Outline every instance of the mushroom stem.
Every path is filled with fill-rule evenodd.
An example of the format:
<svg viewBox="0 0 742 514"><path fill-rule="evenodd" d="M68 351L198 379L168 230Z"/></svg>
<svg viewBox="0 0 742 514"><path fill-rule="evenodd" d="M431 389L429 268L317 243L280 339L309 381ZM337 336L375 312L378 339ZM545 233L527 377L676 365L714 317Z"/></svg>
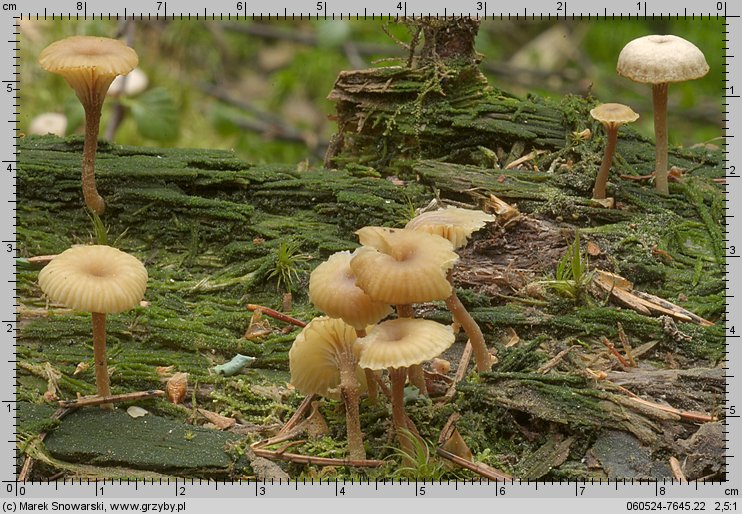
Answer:
<svg viewBox="0 0 742 514"><path fill-rule="evenodd" d="M105 202L102 197L98 194L95 179L95 165L102 105L102 99L98 102L94 97L93 101L85 105L85 135L83 152L82 171L82 184L83 194L87 207L97 214L102 215L105 210Z"/></svg>
<svg viewBox="0 0 742 514"><path fill-rule="evenodd" d="M613 157L615 153L618 131L618 124L612 123L604 123L607 134L607 141L601 166L596 177L592 199L606 199L606 188Z"/></svg>
<svg viewBox="0 0 742 514"><path fill-rule="evenodd" d="M483 334L479 326L466 309L456 294L455 289L452 289L452 293L450 297L446 299L446 304L455 321L460 324L470 341L475 357L476 366L479 373L483 372L490 371L492 366L492 358L487 348ZM448 271L448 281L452 283L452 271Z"/></svg>
<svg viewBox="0 0 742 514"><path fill-rule="evenodd" d="M345 405L346 415L346 423L349 455L352 460L365 460L366 456L360 424L359 407L359 385L355 374L355 370L357 363L352 354L343 356L339 359L340 369L340 384L341 394Z"/></svg>
<svg viewBox="0 0 742 514"><path fill-rule="evenodd" d="M422 395L428 396L428 393L423 370L421 365L417 364L407 368L410 382L415 386L416 386ZM401 304L396 306L398 318L414 318L414 311L411 304Z"/></svg>
<svg viewBox="0 0 742 514"><path fill-rule="evenodd" d="M363 369L366 377L368 395L369 401L373 404L378 404L378 387L377 383L376 374L373 370L369 369ZM366 329L356 329L356 334L359 339L367 336Z"/></svg>
<svg viewBox="0 0 742 514"><path fill-rule="evenodd" d="M653 84L653 98L654 124L656 144L655 188L660 193L664 195L668 195L669 191L667 175L668 167L668 143L667 120L667 101L668 83Z"/></svg>
<svg viewBox="0 0 742 514"><path fill-rule="evenodd" d="M111 396L110 385L110 379L108 374L106 354L106 314L92 312L93 338L94 356L97 392L99 396ZM102 409L110 410L114 407L110 403L101 405Z"/></svg>
<svg viewBox="0 0 742 514"><path fill-rule="evenodd" d="M414 454L414 445L411 439L411 434L407 426L407 418L404 407L404 388L407 375L407 369L403 367L401 368L390 368L391 394L393 419L401 449L405 453L407 462L411 462Z"/></svg>

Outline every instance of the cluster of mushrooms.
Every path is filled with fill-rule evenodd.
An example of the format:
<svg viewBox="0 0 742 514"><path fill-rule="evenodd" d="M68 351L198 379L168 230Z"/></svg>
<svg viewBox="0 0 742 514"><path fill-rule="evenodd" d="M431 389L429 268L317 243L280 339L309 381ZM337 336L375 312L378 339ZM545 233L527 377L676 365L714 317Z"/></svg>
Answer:
<svg viewBox="0 0 742 514"><path fill-rule="evenodd" d="M668 176L667 92L669 83L678 82L700 78L710 70L702 52L691 42L674 35L649 35L632 40L620 51L617 67L618 74L636 82L652 84L656 158L654 177L656 191L664 195L669 195ZM593 192L593 200L606 200L606 187L613 156L615 152L619 126L638 120L639 115L626 105L614 103L600 104L589 112L592 117L603 124L607 134L607 141L603 160L597 175Z"/></svg>
<svg viewBox="0 0 742 514"><path fill-rule="evenodd" d="M401 448L409 456L413 451L413 443L410 438L415 429L404 410L404 390L407 380L425 394L426 384L421 364L438 357L455 342L454 327L429 320L414 318L413 304L444 300L455 322L465 331L473 350L478 371L488 371L494 359L487 349L481 330L457 297L452 284L452 270L459 256L453 251L464 246L473 232L495 219L485 212L452 207L420 214L410 221L405 228L365 227L356 232L362 246L351 253L346 251L333 254L311 273L309 285L309 297L313 304L327 315L313 319L297 337L289 353L291 381L300 393L333 397L338 390L345 405L349 457L353 459L365 459L365 452L359 418L359 392L367 390L371 402L378 402L378 386L390 390L393 421ZM384 382L383 371L388 373L389 389ZM397 316L382 322L395 311Z"/></svg>
<svg viewBox="0 0 742 514"><path fill-rule="evenodd" d="M98 396L111 397L110 382L106 354L106 315L126 311L138 306L145 292L148 276L145 266L136 258L118 249L105 245L88 245L69 248L55 257L39 274L39 286L51 301L79 311L91 313L96 384ZM128 74L138 65L138 57L135 51L118 40L102 37L74 36L53 43L42 51L38 61L44 69L62 76L75 92L85 110L85 134L82 161L82 188L85 205L96 217L104 213L106 203L97 191L95 179L95 163L102 106L109 88L116 77ZM112 409L111 403L103 403L101 408Z"/></svg>

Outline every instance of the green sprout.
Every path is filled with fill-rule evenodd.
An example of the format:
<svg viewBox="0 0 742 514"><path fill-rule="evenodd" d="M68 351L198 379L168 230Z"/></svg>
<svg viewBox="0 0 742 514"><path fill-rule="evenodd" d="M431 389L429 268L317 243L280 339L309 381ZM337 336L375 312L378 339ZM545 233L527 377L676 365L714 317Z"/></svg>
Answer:
<svg viewBox="0 0 742 514"><path fill-rule="evenodd" d="M576 304L585 301L587 288L591 282L594 273L589 270L589 258L587 253L582 253L580 242L580 232L576 231L574 240L568 247L565 253L557 265L555 272L554 279L538 281L537 283L549 287L558 295L573 300Z"/></svg>
<svg viewBox="0 0 742 514"><path fill-rule="evenodd" d="M303 269L306 262L312 258L311 255L301 253L300 244L295 241L287 241L283 240L276 249L274 268L268 273L267 278L271 279L275 278L277 283L277 289L285 289L288 293L292 291L295 285L299 280L299 274Z"/></svg>
<svg viewBox="0 0 742 514"><path fill-rule="evenodd" d="M392 474L392 478L400 479L407 478L413 479L421 481L441 480L448 471L441 459L437 458L434 451L430 452L433 445L417 437L409 430L403 429L405 436L409 438L412 443L412 453L409 453L402 449L398 448L393 448L393 455L399 459L404 465L396 468Z"/></svg>

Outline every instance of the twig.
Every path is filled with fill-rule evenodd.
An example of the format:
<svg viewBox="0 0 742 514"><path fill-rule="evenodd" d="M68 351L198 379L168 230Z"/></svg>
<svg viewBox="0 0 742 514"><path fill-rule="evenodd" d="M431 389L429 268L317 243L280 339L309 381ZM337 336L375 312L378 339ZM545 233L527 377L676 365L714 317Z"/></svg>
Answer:
<svg viewBox="0 0 742 514"><path fill-rule="evenodd" d="M672 456L669 459L669 464L674 478L681 481L688 481L683 471L680 463L676 457Z"/></svg>
<svg viewBox="0 0 742 514"><path fill-rule="evenodd" d="M537 372L544 374L553 368L560 362L562 361L564 357L574 349L579 347L577 345L573 345L564 350L561 351L546 363L537 369Z"/></svg>
<svg viewBox="0 0 742 514"><path fill-rule="evenodd" d="M290 431L301 419L309 408L310 408L315 396L314 394L310 394L304 399L295 412L284 425L279 431L276 435L279 436L283 435Z"/></svg>
<svg viewBox="0 0 742 514"><path fill-rule="evenodd" d="M128 393L118 395L102 396L94 396L86 397L70 400L62 400L57 403L60 407L68 409L75 409L89 406L128 401L159 397L165 397L165 391L161 390L150 390L138 392Z"/></svg>
<svg viewBox="0 0 742 514"><path fill-rule="evenodd" d="M628 359L629 365L632 367L637 367L636 362L632 354L632 348L630 343L621 323L617 321L617 328L619 340L621 341L624 350Z"/></svg>
<svg viewBox="0 0 742 514"><path fill-rule="evenodd" d="M34 460L30 455L26 455L24 463L17 477L17 481L21 482L25 482L30 475L33 468ZM71 411L71 409L65 408L61 408L52 413L51 419L61 420L65 416ZM37 438L39 442L43 442L48 432L41 432Z"/></svg>
<svg viewBox="0 0 742 514"><path fill-rule="evenodd" d="M673 407L656 403L642 398L620 385L607 381L604 383L607 383L629 396L632 400L645 406L676 415L687 421L702 423L714 422L719 419L715 416L711 416L701 412L695 411L683 411Z"/></svg>
<svg viewBox="0 0 742 514"><path fill-rule="evenodd" d="M620 364L624 369L629 367L629 365L625 359L620 354L615 348L611 342L603 335L601 338L601 343L608 348L611 353L617 358Z"/></svg>
<svg viewBox="0 0 742 514"><path fill-rule="evenodd" d="M443 445L450 437L454 429L454 424L461 418L461 414L457 412L453 412L449 417L445 424L441 430L438 441L438 445Z"/></svg>
<svg viewBox="0 0 742 514"><path fill-rule="evenodd" d="M466 375L471 358L473 350L471 343L467 341L456 371L453 382L446 393L442 398L442 402L448 402L453 398L456 392L456 387L459 382L463 380Z"/></svg>
<svg viewBox="0 0 742 514"><path fill-rule="evenodd" d="M546 150L535 150L513 161L506 165L505 169L508 170L514 169L516 167L521 164L531 160L541 154L546 153Z"/></svg>
<svg viewBox="0 0 742 514"><path fill-rule="evenodd" d="M445 450L443 448L437 447L436 452L439 456L471 471L483 477L491 480L500 481L510 480L512 477L501 471L482 463L474 463Z"/></svg>
<svg viewBox="0 0 742 514"><path fill-rule="evenodd" d="M470 341L467 341L456 371L453 382L446 393L443 397L444 401L450 401L456 393L456 385L465 378L469 365L473 351L473 349Z"/></svg>
<svg viewBox="0 0 742 514"><path fill-rule="evenodd" d="M362 460L328 458L307 456L298 454L288 453L279 453L276 451L259 448L253 448L253 452L258 456L271 460L282 460L296 463L312 465L329 466L367 467L380 467L384 465L385 461L364 459Z"/></svg>
<svg viewBox="0 0 742 514"><path fill-rule="evenodd" d="M248 304L246 309L252 312L255 311L260 311L264 314L270 317L302 328L308 324L298 319L275 310L270 308L254 304Z"/></svg>
<svg viewBox="0 0 742 514"><path fill-rule="evenodd" d="M44 266L51 262L57 255L42 255L40 256L34 256L26 258L25 261L29 264L35 266Z"/></svg>

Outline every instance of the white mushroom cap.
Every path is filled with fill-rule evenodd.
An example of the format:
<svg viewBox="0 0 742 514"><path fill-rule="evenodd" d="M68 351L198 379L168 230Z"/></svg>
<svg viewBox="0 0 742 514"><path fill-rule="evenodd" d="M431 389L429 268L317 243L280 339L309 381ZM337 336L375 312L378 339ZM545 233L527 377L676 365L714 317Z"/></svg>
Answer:
<svg viewBox="0 0 742 514"><path fill-rule="evenodd" d="M672 35L649 35L630 41L621 51L618 59L617 68L618 74L637 82L656 84L689 80L702 77L709 71L709 67L702 52L692 43L682 38Z"/></svg>
<svg viewBox="0 0 742 514"><path fill-rule="evenodd" d="M43 113L33 118L30 124L28 131L29 134L42 135L51 134L59 136L65 136L68 123L68 121L66 116L62 114L48 112L50 113Z"/></svg>
<svg viewBox="0 0 742 514"><path fill-rule="evenodd" d="M43 292L53 301L79 311L107 314L126 311L138 305L144 294L148 277L146 269L138 259L117 249L103 245L73 247L56 256L39 274L39 284Z"/></svg>
<svg viewBox="0 0 742 514"><path fill-rule="evenodd" d="M135 96L144 91L149 84L147 74L139 68L134 68L132 71L125 75L118 75L111 84L106 95L114 97L123 95L126 96Z"/></svg>

